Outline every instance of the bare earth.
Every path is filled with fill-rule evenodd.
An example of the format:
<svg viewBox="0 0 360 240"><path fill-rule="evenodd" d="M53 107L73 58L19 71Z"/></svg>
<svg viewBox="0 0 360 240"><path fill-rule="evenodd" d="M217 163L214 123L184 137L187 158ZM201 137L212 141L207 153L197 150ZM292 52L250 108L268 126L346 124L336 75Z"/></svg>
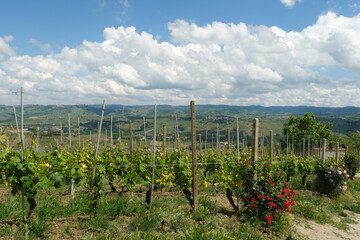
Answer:
<svg viewBox="0 0 360 240"><path fill-rule="evenodd" d="M360 240L360 215L349 211L345 211L352 220L357 222L353 224L348 224L350 228L348 231L340 230L332 225L324 224L319 224L309 220L297 220L295 225L297 232L301 234L305 239L314 240L320 240L324 239L329 240L339 240L343 239L356 240Z"/></svg>

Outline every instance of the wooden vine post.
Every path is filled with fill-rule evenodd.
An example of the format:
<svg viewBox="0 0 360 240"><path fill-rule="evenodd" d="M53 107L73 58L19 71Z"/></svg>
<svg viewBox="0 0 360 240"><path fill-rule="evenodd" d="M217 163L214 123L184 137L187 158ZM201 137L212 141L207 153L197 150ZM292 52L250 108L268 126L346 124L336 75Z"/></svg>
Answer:
<svg viewBox="0 0 360 240"><path fill-rule="evenodd" d="M143 117L144 132L144 144L146 148L146 124L145 117Z"/></svg>
<svg viewBox="0 0 360 240"><path fill-rule="evenodd" d="M270 161L271 162L273 161L274 151L274 137L273 132L274 131L270 130L270 147L269 151Z"/></svg>
<svg viewBox="0 0 360 240"><path fill-rule="evenodd" d="M111 114L110 118L111 116L110 121L111 124L110 125L110 146L112 150L113 146L113 119Z"/></svg>
<svg viewBox="0 0 360 240"><path fill-rule="evenodd" d="M256 166L258 159L258 153L259 135L259 119L255 118L253 121L252 138L252 159L251 157L252 165L255 166ZM254 175L254 179L257 179L257 173L255 170Z"/></svg>
<svg viewBox="0 0 360 240"><path fill-rule="evenodd" d="M305 138L303 138L302 149L302 157L305 158L306 154L306 142Z"/></svg>
<svg viewBox="0 0 360 240"><path fill-rule="evenodd" d="M230 135L230 128L227 128L228 144L228 150L232 149L231 148Z"/></svg>
<svg viewBox="0 0 360 240"><path fill-rule="evenodd" d="M335 155L336 163L340 162L339 161L339 142L336 142L336 157Z"/></svg>
<svg viewBox="0 0 360 240"><path fill-rule="evenodd" d="M326 159L326 148L327 148L326 144L326 140L324 137L322 147L322 162L325 163Z"/></svg>
<svg viewBox="0 0 360 240"><path fill-rule="evenodd" d="M70 113L68 113L68 131L69 145L69 151L71 148L71 124L70 117Z"/></svg>
<svg viewBox="0 0 360 240"><path fill-rule="evenodd" d="M196 211L198 210L198 195L197 176L197 167L196 138L196 126L195 107L195 102L193 99L190 103L191 111L191 124L192 144L192 172L193 198L193 210Z"/></svg>
<svg viewBox="0 0 360 240"><path fill-rule="evenodd" d="M79 146L79 150L81 148L81 144L80 129L80 120L78 116L78 138L79 144L78 143Z"/></svg>
<svg viewBox="0 0 360 240"><path fill-rule="evenodd" d="M150 194L149 205L149 209L151 209L152 205L152 196L154 187L154 183L155 167L156 148L156 105L154 105L154 122L153 139L153 152L152 169L152 180L150 188Z"/></svg>
<svg viewBox="0 0 360 240"><path fill-rule="evenodd" d="M165 163L166 157L166 150L167 152L166 145L166 125L163 125L163 159Z"/></svg>
<svg viewBox="0 0 360 240"><path fill-rule="evenodd" d="M60 122L60 144L63 145L63 133L62 126L62 122Z"/></svg>
<svg viewBox="0 0 360 240"><path fill-rule="evenodd" d="M101 132L101 128L103 120L104 113L105 109L105 99L103 102L101 118L100 123L98 130L97 140L95 154L94 162L93 166L92 179L90 192L92 193L93 192L94 182L96 166L97 157L98 155L99 147Z"/></svg>
<svg viewBox="0 0 360 240"><path fill-rule="evenodd" d="M199 134L199 152L200 156L202 152L202 145L201 138L201 134Z"/></svg>
<svg viewBox="0 0 360 240"><path fill-rule="evenodd" d="M132 130L132 124L130 119L129 124L129 137L130 139L129 144L130 158L132 164L133 162L133 145Z"/></svg>
<svg viewBox="0 0 360 240"><path fill-rule="evenodd" d="M17 131L19 142L20 143L21 143L21 139L20 132L17 119L15 106L13 106L14 117L16 124Z"/></svg>

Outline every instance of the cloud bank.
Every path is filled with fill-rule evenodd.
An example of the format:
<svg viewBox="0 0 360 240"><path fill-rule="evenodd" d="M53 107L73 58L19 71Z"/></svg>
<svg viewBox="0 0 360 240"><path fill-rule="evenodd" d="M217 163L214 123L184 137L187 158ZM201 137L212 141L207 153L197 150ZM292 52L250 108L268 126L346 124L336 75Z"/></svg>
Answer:
<svg viewBox="0 0 360 240"><path fill-rule="evenodd" d="M127 104L188 104L192 98L199 104L262 105L266 106L277 105L346 106L360 104L359 94L360 90L360 16L349 17L337 16L333 11L319 17L317 22L299 32L292 31L287 32L275 26L271 27L215 22L202 27L180 19L168 24L172 42L158 42L155 37L145 32L140 33L133 27L105 28L103 42L85 41L75 48L65 47L59 53L35 56L17 56L10 44L12 37L0 37L0 81L3 91L8 91L9 95L4 94L0 95L0 101L4 104L18 104L19 99L9 93L24 87L26 103L53 104L101 103L104 98L110 103ZM333 79L325 75L327 67L354 72L358 79Z"/></svg>

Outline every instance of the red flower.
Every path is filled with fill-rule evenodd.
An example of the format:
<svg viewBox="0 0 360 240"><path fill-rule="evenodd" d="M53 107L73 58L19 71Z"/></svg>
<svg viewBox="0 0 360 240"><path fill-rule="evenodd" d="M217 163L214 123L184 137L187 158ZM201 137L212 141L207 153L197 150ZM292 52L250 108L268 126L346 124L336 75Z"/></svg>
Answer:
<svg viewBox="0 0 360 240"><path fill-rule="evenodd" d="M282 209L280 209L279 212L279 214L282 214Z"/></svg>
<svg viewBox="0 0 360 240"><path fill-rule="evenodd" d="M268 175L265 175L266 178L268 178Z"/></svg>
<svg viewBox="0 0 360 240"><path fill-rule="evenodd" d="M277 204L273 204L273 208L277 208Z"/></svg>
<svg viewBox="0 0 360 240"><path fill-rule="evenodd" d="M261 198L262 200L262 195L260 193L258 196L259 201Z"/></svg>
<svg viewBox="0 0 360 240"><path fill-rule="evenodd" d="M270 184L274 182L270 180L269 182Z"/></svg>
<svg viewBox="0 0 360 240"><path fill-rule="evenodd" d="M271 221L269 221L268 220L267 225L271 225Z"/></svg>
<svg viewBox="0 0 360 240"><path fill-rule="evenodd" d="M255 208L256 204L254 203L252 203L251 206L253 208Z"/></svg>
<svg viewBox="0 0 360 240"><path fill-rule="evenodd" d="M284 196L287 192L287 189L283 189L282 192Z"/></svg>
<svg viewBox="0 0 360 240"><path fill-rule="evenodd" d="M285 188L289 187L287 186L289 185L285 184Z"/></svg>
<svg viewBox="0 0 360 240"><path fill-rule="evenodd" d="M265 200L269 201L267 200L270 200L270 198L271 197L267 196L266 195Z"/></svg>
<svg viewBox="0 0 360 240"><path fill-rule="evenodd" d="M245 164L248 164L248 161L246 161Z"/></svg>
<svg viewBox="0 0 360 240"><path fill-rule="evenodd" d="M291 204L293 206L297 203L294 201L292 201Z"/></svg>
<svg viewBox="0 0 360 240"><path fill-rule="evenodd" d="M242 198L243 202L246 202L248 200L246 199L248 198L244 197Z"/></svg>
<svg viewBox="0 0 360 240"><path fill-rule="evenodd" d="M296 195L296 192L293 190L291 190L291 194L294 195Z"/></svg>
<svg viewBox="0 0 360 240"><path fill-rule="evenodd" d="M278 195L278 198L281 199L282 197L282 195Z"/></svg>
<svg viewBox="0 0 360 240"><path fill-rule="evenodd" d="M266 164L267 167L269 167L269 164Z"/></svg>
<svg viewBox="0 0 360 240"><path fill-rule="evenodd" d="M255 202L255 198L251 198L251 201L254 202Z"/></svg>

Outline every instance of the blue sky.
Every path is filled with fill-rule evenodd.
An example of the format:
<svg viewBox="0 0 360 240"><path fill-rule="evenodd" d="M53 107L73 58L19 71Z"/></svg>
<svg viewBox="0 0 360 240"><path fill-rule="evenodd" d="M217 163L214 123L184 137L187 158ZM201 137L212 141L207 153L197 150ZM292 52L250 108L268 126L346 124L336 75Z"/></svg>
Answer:
<svg viewBox="0 0 360 240"><path fill-rule="evenodd" d="M193 98L199 103L243 105L294 105L337 106L358 105L360 101L356 97L360 90L360 68L357 62L360 42L359 22L360 0L247 0L206 1L170 0L53 0L1 0L0 5L0 82L4 87L0 95L0 104L14 104L17 100L5 94L22 86L27 90L29 103L44 104L74 104L78 102L98 103L105 98L112 103L127 104L146 104L153 103L186 104Z"/></svg>

